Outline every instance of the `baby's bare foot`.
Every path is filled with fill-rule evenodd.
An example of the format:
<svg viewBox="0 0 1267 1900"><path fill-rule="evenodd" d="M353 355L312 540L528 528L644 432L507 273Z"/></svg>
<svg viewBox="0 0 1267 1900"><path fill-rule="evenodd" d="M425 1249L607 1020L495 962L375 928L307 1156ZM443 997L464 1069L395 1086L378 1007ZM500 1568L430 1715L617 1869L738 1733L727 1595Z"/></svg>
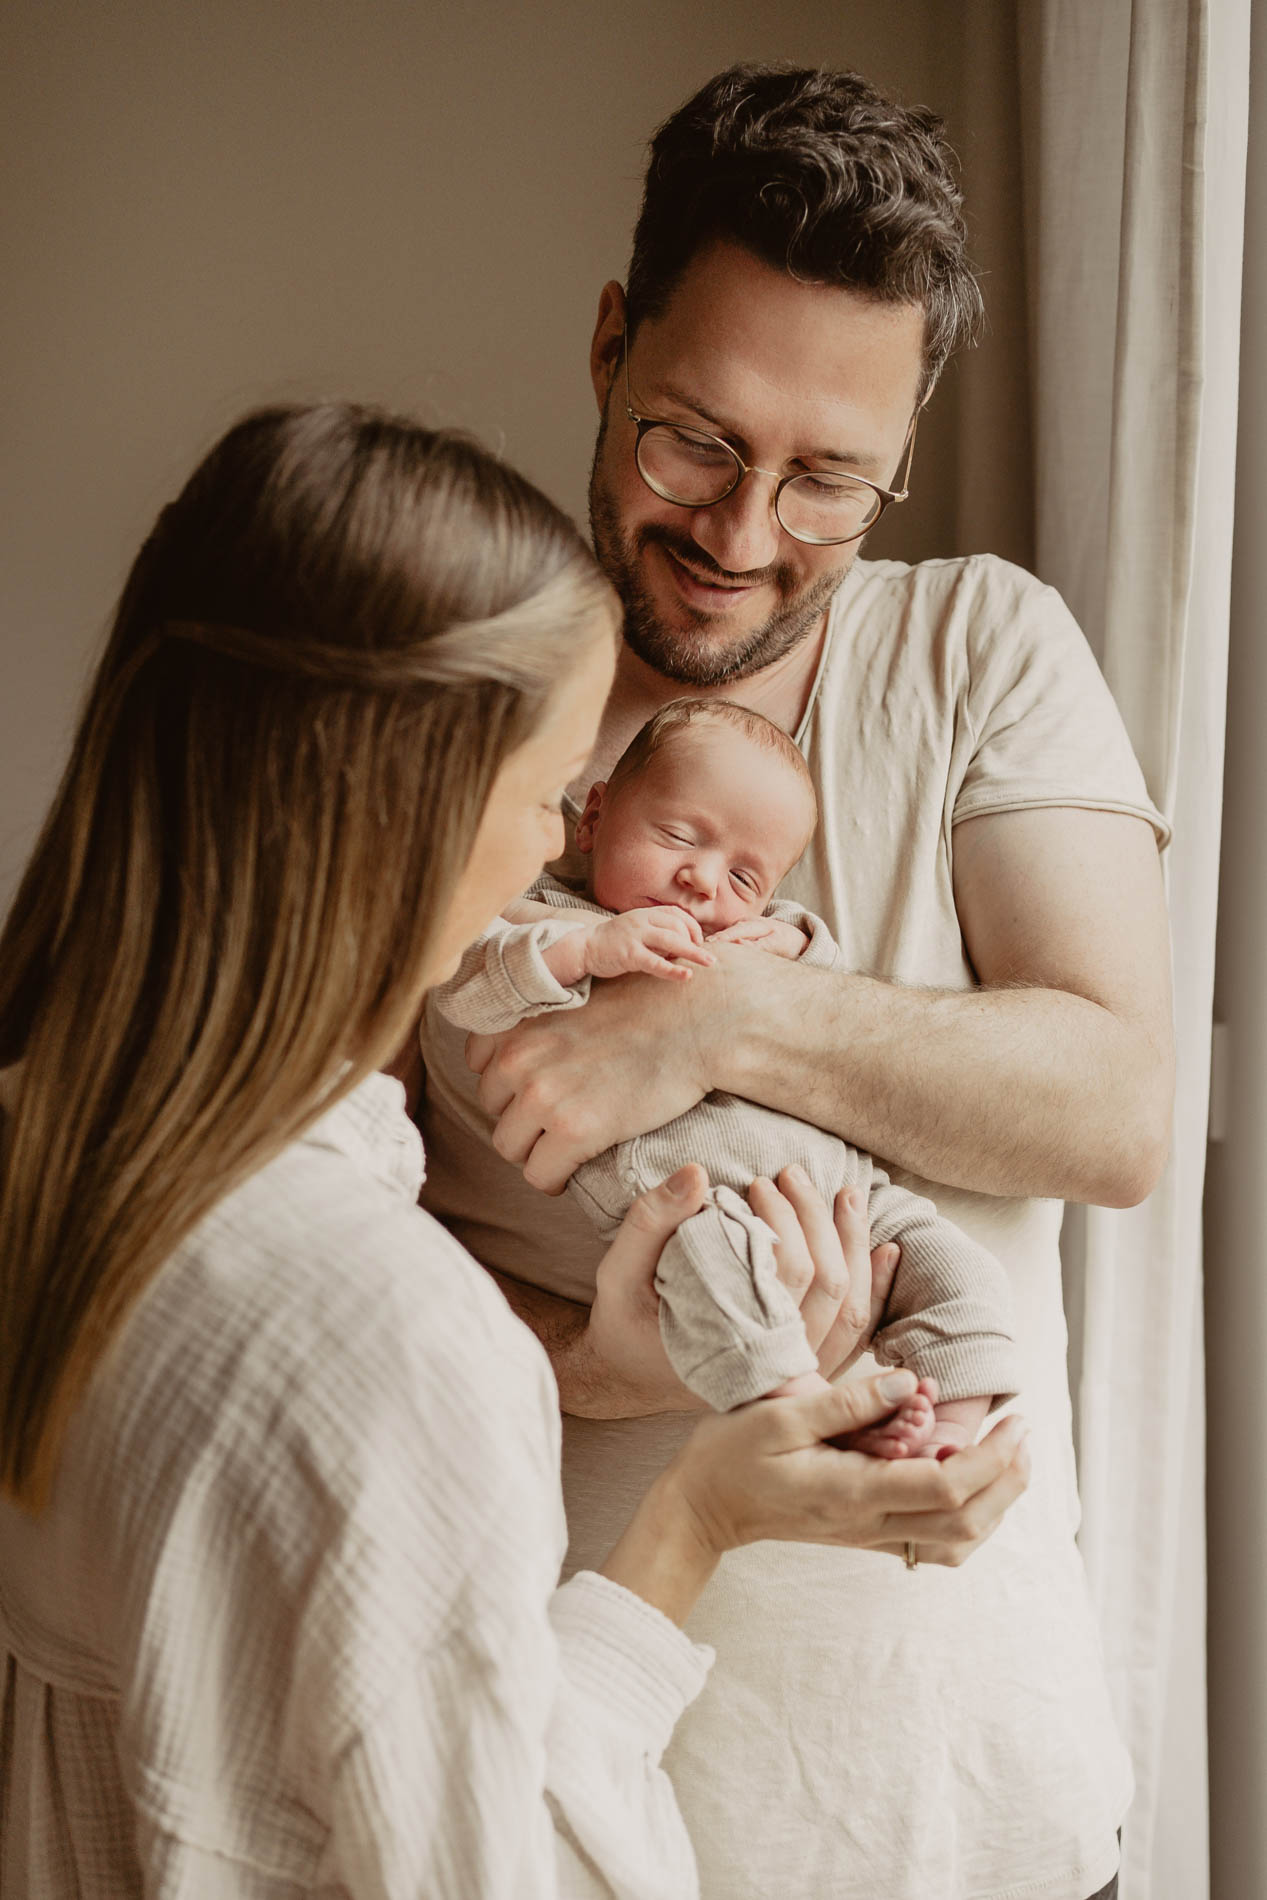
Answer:
<svg viewBox="0 0 1267 1900"><path fill-rule="evenodd" d="M919 1455L930 1441L937 1423L933 1407L936 1400L937 1388L934 1379L921 1380L915 1393L888 1418L875 1425L839 1437L831 1441L837 1448L856 1450L876 1457L897 1459Z"/></svg>

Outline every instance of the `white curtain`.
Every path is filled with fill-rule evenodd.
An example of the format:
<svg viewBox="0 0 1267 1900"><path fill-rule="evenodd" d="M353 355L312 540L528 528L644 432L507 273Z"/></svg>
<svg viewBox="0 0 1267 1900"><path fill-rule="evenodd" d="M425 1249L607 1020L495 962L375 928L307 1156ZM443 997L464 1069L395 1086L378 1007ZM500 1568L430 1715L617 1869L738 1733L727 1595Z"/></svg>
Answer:
<svg viewBox="0 0 1267 1900"><path fill-rule="evenodd" d="M1037 572L1063 592L1094 644L1158 801L1176 826L1167 866L1175 966L1178 1080L1174 1154L1158 1192L1134 1211L1074 1210L1066 1222L1066 1260L1086 1558L1119 1719L1133 1754L1139 1789L1125 1831L1121 1900L1203 1900L1209 1891L1206 1774L1201 1204L1205 1161L1226 681L1249 54L1249 0L1019 0L1020 57L1034 428Z"/></svg>

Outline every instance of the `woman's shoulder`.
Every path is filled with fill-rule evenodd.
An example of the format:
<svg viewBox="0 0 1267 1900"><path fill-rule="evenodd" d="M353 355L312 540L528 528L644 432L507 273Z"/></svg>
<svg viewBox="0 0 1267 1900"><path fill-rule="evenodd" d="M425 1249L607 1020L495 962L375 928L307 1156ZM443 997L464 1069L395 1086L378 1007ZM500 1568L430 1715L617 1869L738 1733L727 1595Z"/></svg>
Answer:
<svg viewBox="0 0 1267 1900"><path fill-rule="evenodd" d="M548 1361L486 1274L394 1178L391 1150L366 1149L328 1118L219 1203L166 1265L119 1338L93 1398L100 1438L117 1444L137 1510L149 1486L136 1486L138 1469L151 1471L155 1490L169 1494L185 1482L191 1455L215 1484L264 1516L302 1507L328 1519L372 1527L396 1511L421 1524L438 1513L478 1541L491 1498L513 1486L548 1492L553 1480L557 1429Z"/></svg>

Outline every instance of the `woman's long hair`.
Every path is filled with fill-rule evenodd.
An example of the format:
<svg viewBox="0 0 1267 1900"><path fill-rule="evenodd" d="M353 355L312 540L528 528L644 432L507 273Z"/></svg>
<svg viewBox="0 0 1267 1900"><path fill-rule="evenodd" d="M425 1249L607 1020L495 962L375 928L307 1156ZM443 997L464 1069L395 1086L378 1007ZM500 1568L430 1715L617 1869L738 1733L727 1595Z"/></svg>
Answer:
<svg viewBox="0 0 1267 1900"><path fill-rule="evenodd" d="M531 734L555 685L597 630L614 626L613 598L572 524L527 482L464 438L349 405L259 411L228 432L161 516L130 572L58 793L0 939L0 1068L21 1062L16 1099L0 1130L0 1488L32 1509L47 1500L66 1423L109 1342L155 1272L207 1209L396 1051L418 1011L439 930L500 764Z"/></svg>

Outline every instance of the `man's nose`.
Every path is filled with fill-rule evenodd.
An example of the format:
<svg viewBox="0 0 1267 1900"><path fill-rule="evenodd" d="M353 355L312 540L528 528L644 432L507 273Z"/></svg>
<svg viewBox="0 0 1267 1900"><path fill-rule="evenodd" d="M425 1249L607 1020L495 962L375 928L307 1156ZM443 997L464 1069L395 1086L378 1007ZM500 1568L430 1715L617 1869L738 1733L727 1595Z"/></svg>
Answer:
<svg viewBox="0 0 1267 1900"><path fill-rule="evenodd" d="M748 473L731 494L719 502L693 513L691 528L692 538L721 568L740 574L766 568L777 560L782 530L773 509L774 479L760 470Z"/></svg>

